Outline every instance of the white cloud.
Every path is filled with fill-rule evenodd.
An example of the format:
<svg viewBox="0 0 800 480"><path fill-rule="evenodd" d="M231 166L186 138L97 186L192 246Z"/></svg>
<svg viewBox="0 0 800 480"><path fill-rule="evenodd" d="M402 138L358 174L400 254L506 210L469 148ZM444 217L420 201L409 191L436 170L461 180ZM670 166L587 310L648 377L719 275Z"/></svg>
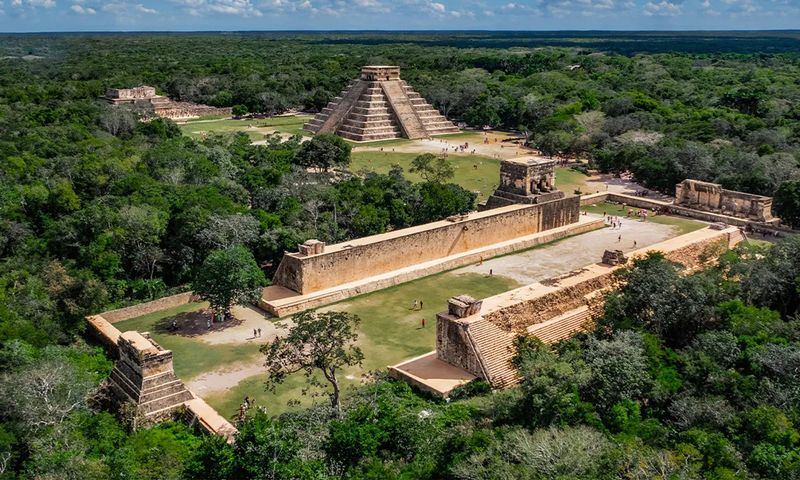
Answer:
<svg viewBox="0 0 800 480"><path fill-rule="evenodd" d="M196 16L208 14L224 14L244 16L263 16L262 12L256 7L251 0L173 0L173 2L184 8L189 13ZM289 3L281 0L275 0L270 3L277 5Z"/></svg>
<svg viewBox="0 0 800 480"><path fill-rule="evenodd" d="M147 14L147 15L160 13L156 10L148 7L140 3L136 4L133 4L122 1L115 1L107 3L100 8L101 11L118 16L137 16L140 14Z"/></svg>
<svg viewBox="0 0 800 480"><path fill-rule="evenodd" d="M677 2L673 1L663 0L659 2L647 2L644 7L643 14L647 16L676 16L682 13L681 5Z"/></svg>
<svg viewBox="0 0 800 480"><path fill-rule="evenodd" d="M52 8L56 6L55 0L12 0L11 5L12 7L19 8L27 7L34 8Z"/></svg>
<svg viewBox="0 0 800 480"><path fill-rule="evenodd" d="M70 8L71 11L77 14L82 15L92 15L96 14L96 9L89 7L85 7L79 4L73 4Z"/></svg>

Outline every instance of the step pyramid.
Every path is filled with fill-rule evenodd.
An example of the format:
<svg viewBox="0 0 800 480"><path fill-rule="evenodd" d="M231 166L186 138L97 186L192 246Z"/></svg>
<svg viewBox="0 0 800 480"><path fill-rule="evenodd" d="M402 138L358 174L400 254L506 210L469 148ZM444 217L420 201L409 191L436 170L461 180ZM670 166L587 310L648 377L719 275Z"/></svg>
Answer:
<svg viewBox="0 0 800 480"><path fill-rule="evenodd" d="M344 138L354 141L372 141L405 137L411 139L427 138L434 135L459 132L458 128L443 116L405 82L400 77L400 69L396 66L364 66L360 78L349 84L346 89L309 122L304 125L305 130L312 133L334 133Z"/></svg>

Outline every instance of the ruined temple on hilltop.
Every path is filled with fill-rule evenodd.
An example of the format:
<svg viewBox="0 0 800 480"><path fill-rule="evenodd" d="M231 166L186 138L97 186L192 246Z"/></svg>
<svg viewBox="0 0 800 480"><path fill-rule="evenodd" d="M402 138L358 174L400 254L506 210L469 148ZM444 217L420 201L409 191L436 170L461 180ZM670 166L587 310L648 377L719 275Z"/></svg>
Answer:
<svg viewBox="0 0 800 480"><path fill-rule="evenodd" d="M334 133L352 141L370 141L405 137L411 139L427 138L433 135L458 132L458 128L444 117L406 83L400 76L400 68L396 66L364 66L361 71L361 76L350 84L346 89L309 122L304 125L304 129L312 133Z"/></svg>
<svg viewBox="0 0 800 480"><path fill-rule="evenodd" d="M536 204L564 198L565 194L557 189L555 185L555 161L533 156L502 160L500 168L500 184L484 205L480 206L482 210L495 208L515 204Z"/></svg>
<svg viewBox="0 0 800 480"><path fill-rule="evenodd" d="M179 102L157 94L155 88L150 86L140 86L127 89L109 89L102 98L113 105L129 105L142 108L147 111L152 111L152 115L156 117L175 119L187 119L213 115L231 115L231 108L221 108L187 102Z"/></svg>
<svg viewBox="0 0 800 480"><path fill-rule="evenodd" d="M676 185L676 196L675 205L683 206L696 209L709 211L735 217L757 221L774 223L778 221L771 213L773 199L769 197L728 190L724 189L719 184L688 179Z"/></svg>

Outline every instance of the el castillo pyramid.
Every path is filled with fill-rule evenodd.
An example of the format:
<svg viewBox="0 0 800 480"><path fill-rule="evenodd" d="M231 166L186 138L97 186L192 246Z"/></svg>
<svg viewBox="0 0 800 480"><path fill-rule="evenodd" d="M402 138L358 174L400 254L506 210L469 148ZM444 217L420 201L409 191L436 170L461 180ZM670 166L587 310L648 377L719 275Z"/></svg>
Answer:
<svg viewBox="0 0 800 480"><path fill-rule="evenodd" d="M304 125L304 129L313 133L333 133L353 141L371 141L404 137L411 139L426 138L433 135L458 132L458 128L444 117L406 83L400 77L400 68L396 66L363 66L361 72L361 76L352 83L313 119Z"/></svg>

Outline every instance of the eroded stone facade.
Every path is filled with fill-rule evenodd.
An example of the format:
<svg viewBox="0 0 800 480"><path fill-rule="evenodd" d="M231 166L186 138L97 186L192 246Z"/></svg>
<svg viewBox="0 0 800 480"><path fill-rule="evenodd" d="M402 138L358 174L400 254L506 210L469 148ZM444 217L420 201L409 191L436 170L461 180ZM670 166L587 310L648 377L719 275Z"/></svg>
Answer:
<svg viewBox="0 0 800 480"><path fill-rule="evenodd" d="M488 209L514 204L536 204L564 198L565 194L557 189L555 179L555 162L535 156L529 156L503 160L500 167L500 184L493 194L481 208Z"/></svg>
<svg viewBox="0 0 800 480"><path fill-rule="evenodd" d="M719 184L688 179L676 185L676 197L675 204L686 207L709 211L735 217L748 219L760 222L771 222L775 221L772 215L772 198L768 197L723 189Z"/></svg>
<svg viewBox="0 0 800 480"><path fill-rule="evenodd" d="M111 390L119 400L132 402L136 407L138 413L149 420L156 421L168 418L187 401L192 400L194 396L174 373L172 352L161 347L145 334L134 331L120 333L117 342L119 358L112 372L110 384Z"/></svg>
<svg viewBox="0 0 800 480"><path fill-rule="evenodd" d="M231 115L231 108L222 108L188 102L173 101L167 97L158 95L155 88L150 86L140 86L127 89L109 89L103 99L114 105L129 105L134 106L143 111L143 119L148 119L154 116L163 118L178 119L186 119L214 115Z"/></svg>

